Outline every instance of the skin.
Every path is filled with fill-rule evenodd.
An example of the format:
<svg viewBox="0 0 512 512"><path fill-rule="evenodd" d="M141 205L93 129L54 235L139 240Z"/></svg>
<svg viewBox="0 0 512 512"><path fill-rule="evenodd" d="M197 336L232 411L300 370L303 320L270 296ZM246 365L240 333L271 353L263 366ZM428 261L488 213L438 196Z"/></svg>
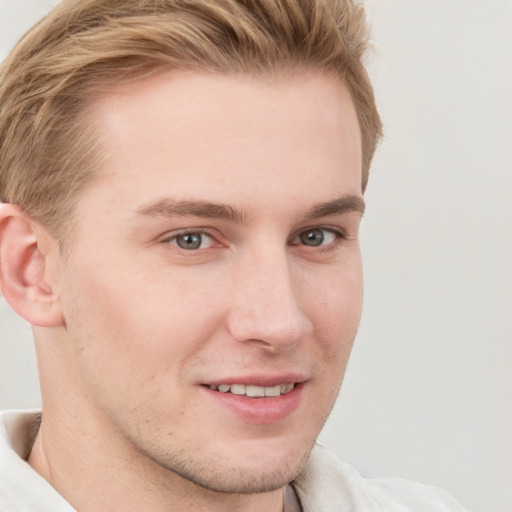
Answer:
<svg viewBox="0 0 512 512"><path fill-rule="evenodd" d="M99 139L105 148L104 168L78 199L71 250L64 255L43 228L25 227L37 233L39 258L30 268L40 292L52 297L49 307L34 320L44 408L43 422L28 462L80 511L282 510L284 486L300 472L337 396L360 318L362 279L358 232L362 211L360 134L354 107L345 86L335 76L300 73L264 81L249 77L177 72L162 75L103 94L90 105ZM263 385L296 383L292 394L271 399L243 397L233 403L207 386L239 382Z"/></svg>

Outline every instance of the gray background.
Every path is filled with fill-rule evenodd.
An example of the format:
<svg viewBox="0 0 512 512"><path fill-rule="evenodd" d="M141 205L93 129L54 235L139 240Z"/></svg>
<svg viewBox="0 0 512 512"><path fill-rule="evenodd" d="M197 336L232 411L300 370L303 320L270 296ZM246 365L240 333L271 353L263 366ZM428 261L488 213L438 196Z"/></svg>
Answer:
<svg viewBox="0 0 512 512"><path fill-rule="evenodd" d="M448 488L473 512L512 512L512 324L512 154L512 3L508 0L375 0L366 2L370 11L375 48L369 63L387 133L376 157L367 194L368 209L363 228L363 246L365 269L365 308L360 331L339 401L320 439L368 477L396 475ZM0 297L0 408L40 406L35 361L29 328L12 313ZM17 38L52 4L51 0L0 0L0 60Z"/></svg>

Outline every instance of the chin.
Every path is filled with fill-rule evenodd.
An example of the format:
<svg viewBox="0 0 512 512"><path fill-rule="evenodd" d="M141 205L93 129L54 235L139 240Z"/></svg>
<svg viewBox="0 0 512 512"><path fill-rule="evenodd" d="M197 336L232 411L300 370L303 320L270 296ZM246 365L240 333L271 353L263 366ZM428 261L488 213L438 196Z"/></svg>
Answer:
<svg viewBox="0 0 512 512"><path fill-rule="evenodd" d="M243 494L264 493L280 489L296 478L304 466L308 458L309 452L298 460L282 462L277 466L267 465L263 468L259 462L256 467L238 464L231 467L220 467L216 465L200 472L194 471L185 472L180 475L199 486L209 490L222 493Z"/></svg>
<svg viewBox="0 0 512 512"><path fill-rule="evenodd" d="M298 448L295 444L293 448L273 447L271 442L269 446L261 446L255 450L243 450L230 456L225 453L209 454L203 454L185 457L185 452L179 456L165 457L165 462L158 462L162 467L205 489L221 493L248 494L270 492L284 487L300 473L309 458L312 446Z"/></svg>

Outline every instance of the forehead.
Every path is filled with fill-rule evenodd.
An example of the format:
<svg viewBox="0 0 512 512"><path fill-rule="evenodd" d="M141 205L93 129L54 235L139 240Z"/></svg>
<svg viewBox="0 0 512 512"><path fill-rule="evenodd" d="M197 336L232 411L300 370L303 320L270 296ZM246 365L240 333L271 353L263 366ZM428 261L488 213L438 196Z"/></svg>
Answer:
<svg viewBox="0 0 512 512"><path fill-rule="evenodd" d="M100 145L104 154L104 164L98 184L108 190L114 182L122 188L133 187L138 193L132 199L140 206L144 195L188 195L201 193L196 182L208 182L208 197L199 199L213 200L217 194L224 195L218 199L226 202L229 191L241 195L240 184L250 188L252 195L263 194L273 189L289 190L292 178L296 185L327 191L337 183L350 188L349 193L360 194L361 172L361 140L357 117L348 90L337 77L323 74L285 75L266 80L244 75L203 74L191 72L170 72L109 91L96 98L90 107Z"/></svg>

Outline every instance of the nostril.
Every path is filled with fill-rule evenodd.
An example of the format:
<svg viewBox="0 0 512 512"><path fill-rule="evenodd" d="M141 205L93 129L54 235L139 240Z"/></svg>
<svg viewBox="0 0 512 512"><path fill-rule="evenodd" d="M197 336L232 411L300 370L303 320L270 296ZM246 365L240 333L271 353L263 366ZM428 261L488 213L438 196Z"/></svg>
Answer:
<svg viewBox="0 0 512 512"><path fill-rule="evenodd" d="M258 339L250 339L246 341L254 346L258 346L262 348L270 348L272 347L272 343L270 343L270 342Z"/></svg>

